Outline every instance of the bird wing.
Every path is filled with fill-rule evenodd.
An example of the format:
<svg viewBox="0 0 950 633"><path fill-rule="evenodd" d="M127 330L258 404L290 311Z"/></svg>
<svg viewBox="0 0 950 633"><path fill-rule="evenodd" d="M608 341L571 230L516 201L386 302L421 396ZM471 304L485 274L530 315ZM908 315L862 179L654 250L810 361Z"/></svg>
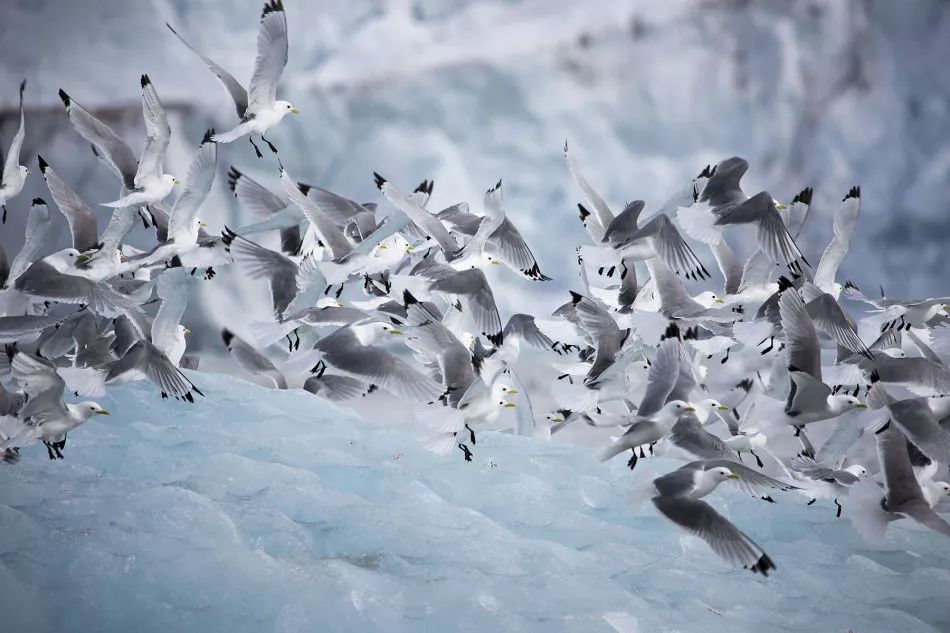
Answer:
<svg viewBox="0 0 950 633"><path fill-rule="evenodd" d="M890 424L875 435L878 455L884 472L887 504L890 508L898 508L905 504L923 501L923 495L918 481L914 473L907 447L907 440L904 434L896 424Z"/></svg>
<svg viewBox="0 0 950 633"><path fill-rule="evenodd" d="M786 413L791 416L824 407L828 396L831 395L831 388L826 384L803 371L795 371L789 368L790 388L785 407Z"/></svg>
<svg viewBox="0 0 950 633"><path fill-rule="evenodd" d="M684 497L672 497L658 496L653 498L653 503L664 516L688 532L705 540L715 553L732 565L740 566L765 575L776 567L774 563L760 547L707 503L701 500Z"/></svg>
<svg viewBox="0 0 950 633"><path fill-rule="evenodd" d="M281 184L288 199L302 211L313 225L321 240L326 245L332 259L338 260L346 255L352 248L349 242L334 222L314 201L310 199L302 192L297 184L286 171L281 170Z"/></svg>
<svg viewBox="0 0 950 633"><path fill-rule="evenodd" d="M649 370L646 389L637 410L637 414L644 417L653 416L664 406L679 376L682 350L680 341L675 338L668 338L661 342Z"/></svg>
<svg viewBox="0 0 950 633"><path fill-rule="evenodd" d="M139 311L138 304L133 297L119 293L103 283L97 283L89 279L75 275L62 274L44 261L40 260L31 265L15 282L15 289L39 298L67 303L85 304L96 314L104 316L114 316L126 310Z"/></svg>
<svg viewBox="0 0 950 633"><path fill-rule="evenodd" d="M98 241L98 232L96 218L88 206L52 169L42 157L38 157L40 168L55 203L66 219L70 229L73 247L81 252L95 247Z"/></svg>
<svg viewBox="0 0 950 633"><path fill-rule="evenodd" d="M66 108L67 115L73 126L80 135L95 147L98 155L110 165L123 183L124 187L130 191L135 188L135 178L138 167L138 162L128 144L123 140L108 126L92 115L61 89L59 94Z"/></svg>
<svg viewBox="0 0 950 633"><path fill-rule="evenodd" d="M17 130L13 138L3 165L2 177L1 184L6 185L14 175L19 166L20 155L25 136L25 119L23 102L23 98L26 84L25 78L21 83L19 89L19 96L18 117L19 121Z"/></svg>
<svg viewBox="0 0 950 633"><path fill-rule="evenodd" d="M147 75L141 76L143 114L146 131L146 141L139 161L134 179L134 186L143 187L148 180L158 180L164 173L163 165L166 150L170 140L171 131L165 111L154 87Z"/></svg>
<svg viewBox="0 0 950 633"><path fill-rule="evenodd" d="M373 346L363 346L349 328L345 327L319 341L314 348L322 352L326 363L340 370L378 385L397 396L417 402L429 403L438 399L443 390L440 385L432 381L407 362L385 349Z"/></svg>
<svg viewBox="0 0 950 633"><path fill-rule="evenodd" d="M650 237L653 247L661 261L668 267L675 272L691 279L701 279L710 277L710 274L683 238L679 231L666 214L659 214L644 224L635 237Z"/></svg>
<svg viewBox="0 0 950 633"><path fill-rule="evenodd" d="M470 269L456 272L434 281L430 286L430 290L456 295L461 298L471 315L474 322L484 336L496 346L500 346L503 342L503 333L501 321L492 290L484 273L479 269Z"/></svg>
<svg viewBox="0 0 950 633"><path fill-rule="evenodd" d="M508 267L520 273L529 279L537 281L548 281L552 279L541 272L537 261L531 250L514 224L506 217L488 238L485 249L487 253L498 258Z"/></svg>
<svg viewBox="0 0 950 633"><path fill-rule="evenodd" d="M195 222L198 210L209 193L216 174L217 144L211 141L212 130L208 130L205 135L192 161L185 178L181 193L172 208L168 226L168 235L173 236L180 232L186 232L190 230Z"/></svg>
<svg viewBox="0 0 950 633"><path fill-rule="evenodd" d="M166 355L150 342L143 339L133 345L123 356L111 366L106 378L107 384L112 380L131 371L139 372L162 391L163 398L169 395L194 403L193 394L204 395L181 371L170 362Z"/></svg>
<svg viewBox="0 0 950 633"><path fill-rule="evenodd" d="M234 103L239 117L244 118L248 105L248 96L247 92L241 84L229 73L209 58L204 55L196 49L177 32L170 24L166 23L168 28L179 40L202 60L216 76L228 92Z"/></svg>
<svg viewBox="0 0 950 633"><path fill-rule="evenodd" d="M233 232L226 229L226 249L251 279L265 279L269 281L276 318L281 319L284 311L296 295L297 285L298 265L288 258L281 254L266 248Z"/></svg>
<svg viewBox="0 0 950 633"><path fill-rule="evenodd" d="M925 398L912 398L895 402L889 405L892 420L907 437L928 457L943 464L950 464L950 432L942 428L934 417Z"/></svg>
<svg viewBox="0 0 950 633"><path fill-rule="evenodd" d="M782 329L785 334L787 351L787 365L807 374L820 381L822 377L821 364L821 351L816 329L802 299L794 289L788 289L780 295L779 301Z"/></svg>
<svg viewBox="0 0 950 633"><path fill-rule="evenodd" d="M526 314L514 314L509 319L504 329L504 336L510 336L517 335L529 345L538 349L545 350L550 350L554 349L556 342L552 340L539 329L535 322L534 316Z"/></svg>
<svg viewBox="0 0 950 633"><path fill-rule="evenodd" d="M151 340L156 347L167 354L177 340L179 326L188 302L191 289L196 281L182 266L166 269L159 277L157 283L157 296L162 300L152 324L151 331Z"/></svg>
<svg viewBox="0 0 950 633"><path fill-rule="evenodd" d="M262 218L267 218L286 208L289 204L288 200L282 198L232 166L228 172L228 185L240 203L247 208L256 216Z"/></svg>
<svg viewBox="0 0 950 633"><path fill-rule="evenodd" d="M849 250L851 238L857 226L860 213L860 187L853 187L836 209L833 224L833 237L820 259L814 278L815 285L827 292L831 290L834 283L838 268Z"/></svg>
<svg viewBox="0 0 950 633"><path fill-rule="evenodd" d="M276 99L277 85L288 59L288 40L286 15L281 0L271 0L264 5L257 37L257 53L253 73L249 83L247 114L252 114L273 106Z"/></svg>
<svg viewBox="0 0 950 633"><path fill-rule="evenodd" d="M277 389L287 389L287 383L283 373L264 355L242 339L236 336L225 328L222 332L222 338L232 358L244 369L254 375L263 375L269 378Z"/></svg>
<svg viewBox="0 0 950 633"><path fill-rule="evenodd" d="M599 231L602 237L605 228L610 224L614 217L606 203L588 182L577 167L569 151L567 140L564 146L564 155L570 174L577 184L589 204L593 207L596 214Z"/></svg>

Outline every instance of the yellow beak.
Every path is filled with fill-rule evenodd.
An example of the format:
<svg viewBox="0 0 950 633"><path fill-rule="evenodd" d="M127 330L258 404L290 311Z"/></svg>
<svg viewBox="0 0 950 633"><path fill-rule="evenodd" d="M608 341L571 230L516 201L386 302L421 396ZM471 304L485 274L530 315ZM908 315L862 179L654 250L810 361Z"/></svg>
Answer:
<svg viewBox="0 0 950 633"><path fill-rule="evenodd" d="M107 410L103 409L96 413L98 413L98 415L111 415L111 413Z"/></svg>
<svg viewBox="0 0 950 633"><path fill-rule="evenodd" d="M378 246L379 249L384 250L389 249L387 248L389 247L382 243L381 242Z"/></svg>
<svg viewBox="0 0 950 633"><path fill-rule="evenodd" d="M784 210L788 209L788 205L787 205L783 203L778 203L777 202L776 207L778 210Z"/></svg>
<svg viewBox="0 0 950 633"><path fill-rule="evenodd" d="M183 334L187 336L188 335L191 333L191 330L187 327L183 329Z"/></svg>
<svg viewBox="0 0 950 633"><path fill-rule="evenodd" d="M91 257L87 254L83 253L78 256L77 259L78 262L82 262L87 261Z"/></svg>
<svg viewBox="0 0 950 633"><path fill-rule="evenodd" d="M204 222L199 222L199 227L202 228L208 228L208 224Z"/></svg>
<svg viewBox="0 0 950 633"><path fill-rule="evenodd" d="M502 263L501 260L495 258L493 258L489 260L492 265L499 265Z"/></svg>
<svg viewBox="0 0 950 633"><path fill-rule="evenodd" d="M685 409L686 412L695 412L696 410L694 407L690 406Z"/></svg>
<svg viewBox="0 0 950 633"><path fill-rule="evenodd" d="M730 410L730 407L724 405L720 405L718 408L718 410L722 411L726 411Z"/></svg>
<svg viewBox="0 0 950 633"><path fill-rule="evenodd" d="M403 333L401 330L393 329L388 331L390 332L388 333L395 335L402 335Z"/></svg>
<svg viewBox="0 0 950 633"><path fill-rule="evenodd" d="M552 418L551 421L552 424L556 423L560 423L564 421L564 419L559 417L555 417L557 418Z"/></svg>
<svg viewBox="0 0 950 633"><path fill-rule="evenodd" d="M717 298L714 302L714 303L719 304L725 304L725 302L723 299L719 298Z"/></svg>
<svg viewBox="0 0 950 633"><path fill-rule="evenodd" d="M517 405L514 403L510 402L506 402L503 406L505 407L503 408L515 408Z"/></svg>
<svg viewBox="0 0 950 633"><path fill-rule="evenodd" d="M174 178L173 181L174 184L178 185L182 184L182 181L180 179L176 178Z"/></svg>
<svg viewBox="0 0 950 633"><path fill-rule="evenodd" d="M727 478L732 479L736 479L736 480L740 479L740 476L738 474L734 473L730 473Z"/></svg>
<svg viewBox="0 0 950 633"><path fill-rule="evenodd" d="M293 108L289 111L294 114L299 114L300 112L301 111L297 108Z"/></svg>
<svg viewBox="0 0 950 633"><path fill-rule="evenodd" d="M28 169L26 171L26 176L30 176L32 172Z"/></svg>
<svg viewBox="0 0 950 633"><path fill-rule="evenodd" d="M413 253L415 249L414 248L412 245L407 245L405 249L405 251L408 255L409 254Z"/></svg>
<svg viewBox="0 0 950 633"><path fill-rule="evenodd" d="M520 392L518 390L513 388L509 388L507 392L510 395L516 395Z"/></svg>
<svg viewBox="0 0 950 633"><path fill-rule="evenodd" d="M864 403L859 403L855 405L855 408L866 409L868 408L868 405Z"/></svg>

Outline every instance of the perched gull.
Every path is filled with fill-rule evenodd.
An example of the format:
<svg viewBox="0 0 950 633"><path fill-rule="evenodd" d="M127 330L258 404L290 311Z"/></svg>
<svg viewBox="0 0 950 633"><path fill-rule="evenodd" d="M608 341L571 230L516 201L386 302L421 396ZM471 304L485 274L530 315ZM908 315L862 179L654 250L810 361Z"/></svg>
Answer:
<svg viewBox="0 0 950 633"><path fill-rule="evenodd" d="M259 134L276 155L278 149L262 135L276 125L289 113L298 114L299 110L289 102L276 99L277 85L288 59L287 21L282 0L271 0L264 5L257 37L257 54L251 79L247 90L230 74L214 62L199 52L170 26L165 24L179 40L200 57L226 88L233 101L241 121L236 127L225 133L217 134L212 138L216 142L229 143L245 135ZM255 143L250 139L258 157L262 159L262 154Z"/></svg>
<svg viewBox="0 0 950 633"><path fill-rule="evenodd" d="M30 170L26 167L19 164L21 150L25 135L25 121L23 103L23 97L26 85L25 78L21 83L19 89L19 123L17 131L14 136L3 165L2 178L0 178L0 203L3 211L1 223L6 223L7 213L6 203L21 192L24 186L26 178L30 175Z"/></svg>

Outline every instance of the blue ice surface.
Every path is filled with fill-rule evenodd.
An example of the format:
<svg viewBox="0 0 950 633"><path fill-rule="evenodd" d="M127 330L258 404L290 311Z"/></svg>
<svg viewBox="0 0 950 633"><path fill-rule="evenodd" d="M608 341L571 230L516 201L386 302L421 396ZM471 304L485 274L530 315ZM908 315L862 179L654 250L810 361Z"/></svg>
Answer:
<svg viewBox="0 0 950 633"><path fill-rule="evenodd" d="M195 376L208 397L193 405L161 399L143 382L112 390L102 404L114 412L70 433L64 461L49 462L42 446L27 448L19 465L0 468L0 631L141 632L514 631L612 631L602 616L623 611L636 618L639 632L781 631L908 632L950 630L950 550L944 537L893 524L886 548L869 548L827 504L804 507L804 497L784 493L774 505L727 490L708 499L766 549L779 567L768 579L725 565L701 541L685 536L656 514L649 503L633 510L626 499L632 477L621 459L603 466L589 449L496 433L481 433L473 463L426 453L411 426L367 423L307 393L270 391L225 376ZM656 458L650 466L663 472L676 465Z"/></svg>

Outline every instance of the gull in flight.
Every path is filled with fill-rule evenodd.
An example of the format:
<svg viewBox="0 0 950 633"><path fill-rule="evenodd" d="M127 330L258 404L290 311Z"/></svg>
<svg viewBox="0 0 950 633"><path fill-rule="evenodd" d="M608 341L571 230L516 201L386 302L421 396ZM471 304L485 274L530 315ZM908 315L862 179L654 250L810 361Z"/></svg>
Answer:
<svg viewBox="0 0 950 633"><path fill-rule="evenodd" d="M257 54L249 86L246 90L233 76L209 58L199 52L170 25L165 24L179 40L200 57L226 88L233 101L241 122L231 130L211 137L214 142L230 143L246 135L259 134L261 138L276 155L278 149L263 135L290 113L299 114L299 110L289 102L276 99L277 85L288 59L288 45L287 22L282 0L272 0L264 4L257 39ZM264 157L251 137L250 141L258 158Z"/></svg>

